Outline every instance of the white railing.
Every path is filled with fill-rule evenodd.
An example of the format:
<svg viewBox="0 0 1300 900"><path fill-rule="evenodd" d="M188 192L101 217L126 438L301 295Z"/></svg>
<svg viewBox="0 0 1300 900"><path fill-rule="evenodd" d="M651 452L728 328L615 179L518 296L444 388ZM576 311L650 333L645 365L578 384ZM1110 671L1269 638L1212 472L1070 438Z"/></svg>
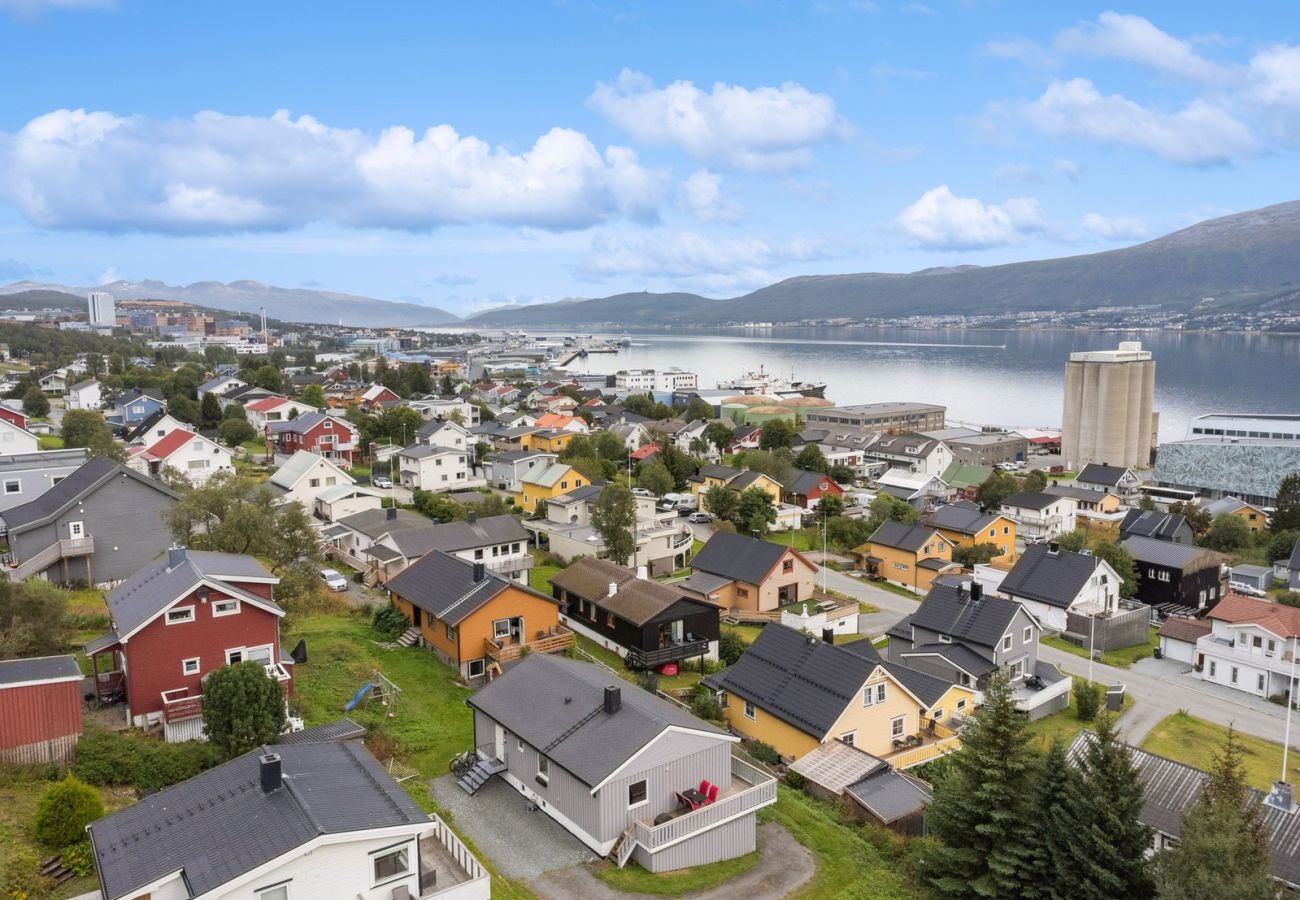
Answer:
<svg viewBox="0 0 1300 900"><path fill-rule="evenodd" d="M1285 649L1285 645L1277 647L1273 653L1267 653L1266 650L1243 646L1240 642L1232 644L1211 638L1203 638L1196 643L1196 651L1262 667L1281 673L1289 673L1291 666L1291 652Z"/></svg>
<svg viewBox="0 0 1300 900"><path fill-rule="evenodd" d="M483 866L445 822L435 815L431 817L433 828L419 837L421 841L432 838L437 840L467 874L467 879L422 892L421 897L455 898L455 900L490 900L490 875Z"/></svg>
<svg viewBox="0 0 1300 900"><path fill-rule="evenodd" d="M719 799L714 803L672 819L658 826L648 825L640 821L636 821L636 842L652 853L739 815L776 802L777 786L774 777L734 757L731 761L732 775L751 786Z"/></svg>

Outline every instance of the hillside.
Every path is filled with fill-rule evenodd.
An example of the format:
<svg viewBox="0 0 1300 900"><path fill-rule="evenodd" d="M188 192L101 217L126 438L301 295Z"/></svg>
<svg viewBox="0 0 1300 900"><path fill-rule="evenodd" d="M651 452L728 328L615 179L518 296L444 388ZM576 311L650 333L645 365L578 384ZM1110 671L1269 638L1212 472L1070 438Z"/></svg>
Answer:
<svg viewBox="0 0 1300 900"><path fill-rule="evenodd" d="M1300 287L1300 200L1202 222L1157 239L1126 248L1078 256L985 267L933 268L906 274L876 273L794 277L734 299L712 300L690 294L624 294L606 298L493 311L471 318L468 323L481 326L608 323L649 324L717 324L748 321L796 321L814 318L862 318L928 314L979 314L1033 310L1069 311L1096 307L1159 304L1186 309L1208 296L1222 304L1255 305ZM629 304L639 305L636 319L628 314Z"/></svg>
<svg viewBox="0 0 1300 900"><path fill-rule="evenodd" d="M72 310L85 311L87 303L84 297L57 290L43 289L34 289L8 293L0 293L0 311L13 312L27 312L45 310Z"/></svg>
<svg viewBox="0 0 1300 900"><path fill-rule="evenodd" d="M282 321L356 325L428 326L459 322L454 315L438 308L321 290L283 288L254 281L236 281L228 284L210 281L175 287L153 279L137 282L119 281L93 288L29 282L17 282L0 288L0 294L62 293L84 298L90 290L106 290L119 299L166 299L183 301L197 306L254 315L264 306L268 316ZM4 299L0 297L0 308L4 308Z"/></svg>

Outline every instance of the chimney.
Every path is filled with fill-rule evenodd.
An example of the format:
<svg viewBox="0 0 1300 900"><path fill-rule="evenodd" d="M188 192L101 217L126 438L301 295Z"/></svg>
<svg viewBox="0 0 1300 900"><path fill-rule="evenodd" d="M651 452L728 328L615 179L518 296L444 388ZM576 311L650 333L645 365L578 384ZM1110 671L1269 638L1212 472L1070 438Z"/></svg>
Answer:
<svg viewBox="0 0 1300 900"><path fill-rule="evenodd" d="M977 603L982 600L983 588L982 584L977 581L973 581L970 586L970 598L973 603Z"/></svg>
<svg viewBox="0 0 1300 900"><path fill-rule="evenodd" d="M822 641L829 644L834 644L834 629L829 627L822 628Z"/></svg>
<svg viewBox="0 0 1300 900"><path fill-rule="evenodd" d="M608 587L608 597L613 597L617 594L618 586L616 582L610 581Z"/></svg>
<svg viewBox="0 0 1300 900"><path fill-rule="evenodd" d="M648 570L646 566L642 565L637 567L636 573L636 577L641 580L647 580L648 576Z"/></svg>
<svg viewBox="0 0 1300 900"><path fill-rule="evenodd" d="M621 691L619 687L615 686L608 686L604 689L603 710L608 715L612 715L619 711L621 707Z"/></svg>
<svg viewBox="0 0 1300 900"><path fill-rule="evenodd" d="M279 789L282 785L281 757L273 752L259 756L260 784L263 793L269 794Z"/></svg>
<svg viewBox="0 0 1300 900"><path fill-rule="evenodd" d="M398 511L395 505L386 508L386 521L396 521Z"/></svg>
<svg viewBox="0 0 1300 900"><path fill-rule="evenodd" d="M477 522L477 510L470 510L467 514L466 520L468 524L473 525Z"/></svg>
<svg viewBox="0 0 1300 900"><path fill-rule="evenodd" d="M186 561L186 548L174 547L168 548L168 555L167 566L168 570L175 569Z"/></svg>
<svg viewBox="0 0 1300 900"><path fill-rule="evenodd" d="M485 577L485 564L482 562L474 562L472 571L473 581L476 583L482 582Z"/></svg>
<svg viewBox="0 0 1300 900"><path fill-rule="evenodd" d="M1058 542L1053 541L1048 543L1048 553L1051 555L1055 555L1059 554L1060 546Z"/></svg>

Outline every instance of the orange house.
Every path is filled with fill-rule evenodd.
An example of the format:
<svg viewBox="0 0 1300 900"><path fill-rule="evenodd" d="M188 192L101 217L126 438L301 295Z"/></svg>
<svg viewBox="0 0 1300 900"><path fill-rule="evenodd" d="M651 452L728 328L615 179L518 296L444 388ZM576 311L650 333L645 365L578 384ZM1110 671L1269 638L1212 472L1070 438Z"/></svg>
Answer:
<svg viewBox="0 0 1300 900"><path fill-rule="evenodd" d="M561 652L574 643L573 634L559 624L558 600L491 572L482 562L471 562L434 550L387 582L392 604L405 616L412 628L406 633L458 670L466 681L500 674L500 663L518 658L525 652Z"/></svg>

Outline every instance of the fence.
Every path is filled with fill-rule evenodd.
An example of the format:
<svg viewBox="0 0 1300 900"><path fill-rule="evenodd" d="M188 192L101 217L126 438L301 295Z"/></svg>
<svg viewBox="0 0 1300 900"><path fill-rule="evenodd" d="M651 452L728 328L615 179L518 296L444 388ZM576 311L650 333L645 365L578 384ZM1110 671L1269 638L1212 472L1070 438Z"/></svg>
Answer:
<svg viewBox="0 0 1300 900"><path fill-rule="evenodd" d="M1116 612L1104 617L1091 617L1067 611L1066 639L1086 649L1091 645L1095 650L1106 652L1147 643L1150 620L1150 609L1143 604L1127 602Z"/></svg>

